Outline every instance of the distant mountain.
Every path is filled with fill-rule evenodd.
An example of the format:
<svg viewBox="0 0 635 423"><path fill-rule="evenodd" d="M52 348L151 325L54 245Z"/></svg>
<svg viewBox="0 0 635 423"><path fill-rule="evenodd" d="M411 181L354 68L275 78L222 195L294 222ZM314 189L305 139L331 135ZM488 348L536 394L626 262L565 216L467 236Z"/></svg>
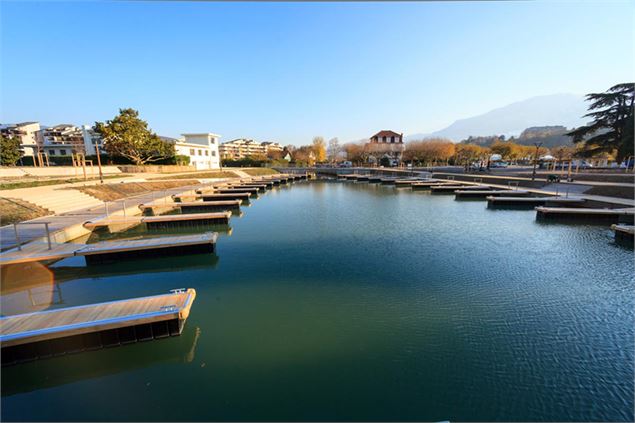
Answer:
<svg viewBox="0 0 635 423"><path fill-rule="evenodd" d="M471 136L485 136L497 134L508 136L518 136L525 128L555 125L571 128L587 123L582 117L588 110L583 96L571 94L555 94L550 95L534 97L498 108L477 116L458 120L444 129L428 134L414 134L404 137L406 141L431 137L443 137L458 142Z"/></svg>

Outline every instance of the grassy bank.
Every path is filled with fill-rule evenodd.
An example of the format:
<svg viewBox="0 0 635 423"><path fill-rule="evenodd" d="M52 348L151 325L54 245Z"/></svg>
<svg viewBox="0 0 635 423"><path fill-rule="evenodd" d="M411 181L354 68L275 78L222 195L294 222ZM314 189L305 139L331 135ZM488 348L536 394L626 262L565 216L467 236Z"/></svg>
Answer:
<svg viewBox="0 0 635 423"><path fill-rule="evenodd" d="M168 180L181 179L205 179L228 178L236 178L240 176L235 173L230 171L207 171L205 172L199 172L176 175L167 176L156 178L151 178L154 180L163 180L170 179Z"/></svg>
<svg viewBox="0 0 635 423"><path fill-rule="evenodd" d="M79 190L84 193L103 201L113 201L153 191L159 191L178 187L198 184L198 180L186 179L176 181L150 182L136 182L113 184L98 185L72 188Z"/></svg>
<svg viewBox="0 0 635 423"><path fill-rule="evenodd" d="M246 168L244 169L240 169L241 171L246 173L250 175L251 176L261 176L277 174L280 173L275 170L270 168Z"/></svg>
<svg viewBox="0 0 635 423"><path fill-rule="evenodd" d="M33 204L18 199L0 198L0 225L6 225L24 221L52 214L49 211Z"/></svg>
<svg viewBox="0 0 635 423"><path fill-rule="evenodd" d="M6 190L24 188L53 185L69 183L85 182L84 178L67 178L43 179L25 180L13 179L8 179L0 180L0 190ZM103 176L103 180L130 176L126 174L119 174L115 175ZM88 177L86 181L98 181L100 177Z"/></svg>

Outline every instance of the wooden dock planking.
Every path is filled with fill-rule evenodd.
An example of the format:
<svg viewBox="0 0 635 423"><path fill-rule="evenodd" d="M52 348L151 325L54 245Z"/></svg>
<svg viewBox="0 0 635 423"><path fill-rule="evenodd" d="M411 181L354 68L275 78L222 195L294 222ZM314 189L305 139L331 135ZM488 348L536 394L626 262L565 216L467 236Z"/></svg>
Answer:
<svg viewBox="0 0 635 423"><path fill-rule="evenodd" d="M180 200L186 198L203 199L204 201L227 200L241 200L248 201L251 194L249 193L220 194L200 194L182 195L174 196L174 200ZM177 202L176 206L179 206L178 201Z"/></svg>
<svg viewBox="0 0 635 423"><path fill-rule="evenodd" d="M45 245L36 251L24 249L20 251L13 251L0 254L0 265L23 263L37 261L59 260L75 256L84 256L88 264L103 262L118 259L125 259L131 256L161 255L166 253L185 254L207 252L213 252L218 234L214 232L207 232L202 234L147 238L136 240L103 241L93 244L54 244L50 250Z"/></svg>
<svg viewBox="0 0 635 423"><path fill-rule="evenodd" d="M211 221L216 220L228 223L229 219L232 215L231 211L222 211L224 212L208 213L178 214L151 216L124 216L111 217L94 221L89 221L84 224L85 228L94 229L100 227L105 227L119 225L151 223L159 223L176 222L200 220L204 220Z"/></svg>
<svg viewBox="0 0 635 423"><path fill-rule="evenodd" d="M564 220L571 219L602 223L606 222L611 223L619 223L628 222L632 223L635 216L635 208L605 209L582 208L549 207L543 206L534 207L537 213L536 218L540 220Z"/></svg>
<svg viewBox="0 0 635 423"><path fill-rule="evenodd" d="M456 183L452 184L448 183L439 183L431 185L431 191L437 193L453 193L458 190L473 190L477 191L488 190L492 189L488 186L475 186L457 185Z"/></svg>
<svg viewBox="0 0 635 423"><path fill-rule="evenodd" d="M0 265L24 263L37 261L60 260L66 258L73 257L76 251L85 246L85 244L74 244L70 243L60 244L53 244L52 249L48 249L47 243L42 244L38 243L38 244L31 243L23 247L22 251L14 250L0 253Z"/></svg>
<svg viewBox="0 0 635 423"><path fill-rule="evenodd" d="M212 193L226 194L247 193L251 195L252 196L257 196L259 191L259 188L246 188L240 187L242 188L215 188Z"/></svg>
<svg viewBox="0 0 635 423"><path fill-rule="evenodd" d="M134 342L180 335L196 296L195 289L178 289L166 294L49 310L0 318L0 345L2 349L2 365L11 364L73 352L91 350Z"/></svg>
<svg viewBox="0 0 635 423"><path fill-rule="evenodd" d="M584 204L586 200L579 198L571 198L554 196L544 197L508 197L504 196L500 197L491 196L487 196L488 206L494 207L499 206L522 206L533 207L538 205L559 204Z"/></svg>
<svg viewBox="0 0 635 423"><path fill-rule="evenodd" d="M480 198L484 199L490 196L526 196L530 195L530 192L525 190L474 190L467 189L467 190L460 189L454 191L456 198Z"/></svg>

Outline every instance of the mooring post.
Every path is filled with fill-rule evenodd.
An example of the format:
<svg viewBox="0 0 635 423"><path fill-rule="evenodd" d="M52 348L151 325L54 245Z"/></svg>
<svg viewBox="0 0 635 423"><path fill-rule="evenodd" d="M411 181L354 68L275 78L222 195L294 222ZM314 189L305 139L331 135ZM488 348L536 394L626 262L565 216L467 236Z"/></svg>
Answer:
<svg viewBox="0 0 635 423"><path fill-rule="evenodd" d="M16 240L18 251L21 251L21 243L18 234L17 224L15 223L13 224L14 228L15 238Z"/></svg>
<svg viewBox="0 0 635 423"><path fill-rule="evenodd" d="M52 249L52 245L50 235L49 226L49 222L44 222L46 233L47 238L48 250L50 250Z"/></svg>

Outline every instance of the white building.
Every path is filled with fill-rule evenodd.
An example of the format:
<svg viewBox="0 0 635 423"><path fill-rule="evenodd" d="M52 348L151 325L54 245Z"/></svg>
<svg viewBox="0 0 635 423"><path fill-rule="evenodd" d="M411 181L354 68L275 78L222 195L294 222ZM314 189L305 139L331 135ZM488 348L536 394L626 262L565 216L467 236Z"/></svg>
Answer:
<svg viewBox="0 0 635 423"><path fill-rule="evenodd" d="M231 159L239 159L247 157L262 156L267 156L274 152L282 152L283 148L279 143L273 142L257 142L252 139L247 139L241 138L226 142L220 145L220 153L222 158Z"/></svg>
<svg viewBox="0 0 635 423"><path fill-rule="evenodd" d="M211 169L220 169L220 164L219 143L220 135L209 133L196 133L192 134L182 134L182 138L175 141L175 149L177 155L189 156L190 164L198 170Z"/></svg>
<svg viewBox="0 0 635 423"><path fill-rule="evenodd" d="M0 134L7 137L17 137L20 139L21 147L20 149L23 156L34 156L38 150L38 137L37 135L40 130L40 126L39 122L22 122L24 123L12 124L0 124Z"/></svg>
<svg viewBox="0 0 635 423"><path fill-rule="evenodd" d="M81 153L87 156L96 155L97 147L103 152L101 136L93 130L91 126L87 125L79 127L69 124L61 124L42 129L38 133L38 143L42 151L46 153L49 157L62 156L68 156L74 153Z"/></svg>

